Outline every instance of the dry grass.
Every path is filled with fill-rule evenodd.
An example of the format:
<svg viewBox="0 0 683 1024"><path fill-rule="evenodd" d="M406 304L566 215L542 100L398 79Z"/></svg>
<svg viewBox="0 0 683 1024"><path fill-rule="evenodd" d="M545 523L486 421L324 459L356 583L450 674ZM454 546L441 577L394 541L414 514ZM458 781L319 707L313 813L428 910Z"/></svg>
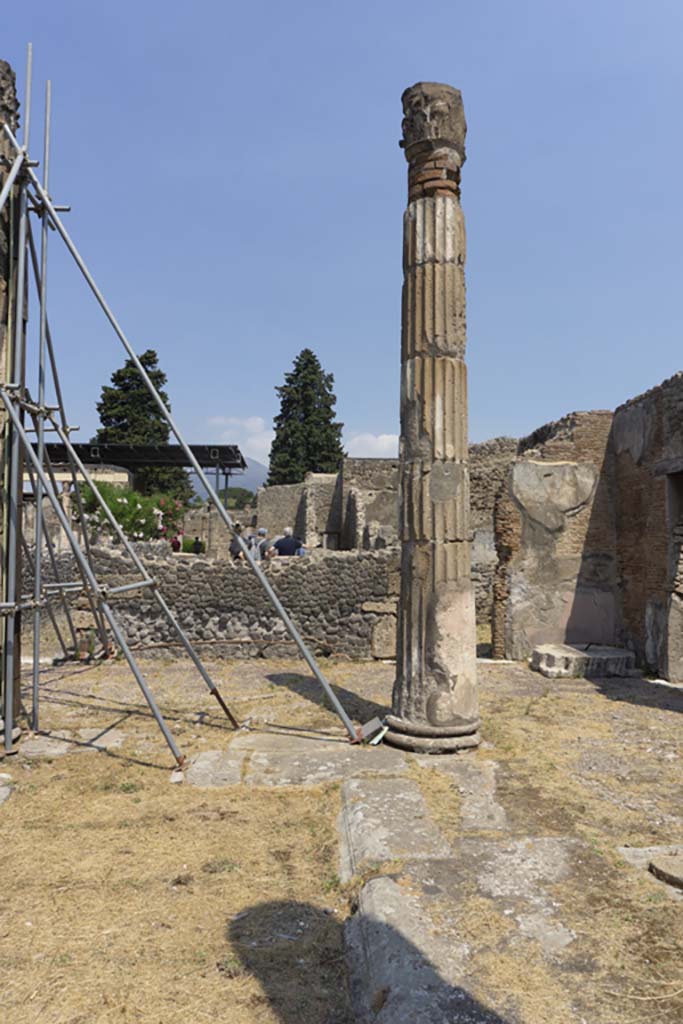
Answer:
<svg viewBox="0 0 683 1024"><path fill-rule="evenodd" d="M125 744L110 754L71 754L48 765L5 762L19 788L0 811L3 835L0 857L5 886L0 921L3 1011L16 1024L171 1024L209 1020L222 1024L348 1024L340 926L358 883L341 892L337 882L336 786L299 790L241 787L204 791L168 784L172 760L123 663L44 673L44 727L76 736L80 727L115 727L126 732ZM683 842L680 714L625 699L612 699L584 684L546 685L517 665L481 668L484 748L469 758L497 761L498 800L505 808L512 836L574 836L584 845L570 876L547 890L558 919L578 936L564 958L555 963L518 930L515 919L471 885L458 894L458 928L472 949L472 994L523 1024L650 1024L679 1024L683 1011L680 951L683 946L683 915L659 883L618 861L617 846ZM337 724L299 663L253 661L215 665L215 677L238 717L251 716L255 724L328 729ZM143 667L184 753L225 746L233 735L214 702L182 662L148 661ZM393 667L327 662L324 669L353 716L365 720L380 709L390 690ZM431 812L453 844L461 837L458 794L450 779L427 767L413 767ZM401 864L367 869L401 875Z"/></svg>
<svg viewBox="0 0 683 1024"><path fill-rule="evenodd" d="M61 671L55 684L44 683L44 723L59 734L86 726L123 728L128 736L122 748L109 753L72 753L51 763L4 761L16 783L16 791L2 809L3 840L0 861L4 880L0 941L4 1018L19 1024L144 1024L212 1021L233 1024L348 1021L340 929L347 905L338 887L335 823L339 796L335 785L303 790L244 787L204 790L169 784L171 764L164 744L121 665ZM185 668L146 664L177 739L187 752L225 745L231 735L200 689L188 681ZM164 671L173 682L164 686Z"/></svg>

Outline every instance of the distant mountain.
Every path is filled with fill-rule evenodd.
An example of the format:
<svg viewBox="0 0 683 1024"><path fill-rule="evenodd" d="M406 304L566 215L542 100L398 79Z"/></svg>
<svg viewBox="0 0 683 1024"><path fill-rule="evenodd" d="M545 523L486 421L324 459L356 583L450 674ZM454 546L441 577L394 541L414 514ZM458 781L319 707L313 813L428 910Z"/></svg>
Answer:
<svg viewBox="0 0 683 1024"><path fill-rule="evenodd" d="M268 474L268 467L254 459L246 459L247 469L240 473L231 474L230 481L230 486L241 487L254 491L265 484ZM193 471L189 475L195 493L204 501L207 496L207 492ZM207 475L211 483L215 485L215 479L212 471L206 470ZM221 475L220 487L224 487L224 479Z"/></svg>

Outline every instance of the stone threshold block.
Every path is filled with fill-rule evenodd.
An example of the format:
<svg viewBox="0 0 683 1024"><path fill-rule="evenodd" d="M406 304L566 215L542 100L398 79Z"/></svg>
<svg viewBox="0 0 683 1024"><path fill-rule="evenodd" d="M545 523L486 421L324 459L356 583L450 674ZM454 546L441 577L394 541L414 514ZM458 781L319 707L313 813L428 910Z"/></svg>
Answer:
<svg viewBox="0 0 683 1024"><path fill-rule="evenodd" d="M365 774L385 776L401 775L407 768L404 754L386 747L362 747L349 744L343 735L323 737L318 734L303 734L283 731L263 732L251 731L238 733L225 751L212 750L202 752L194 758L184 774L184 780L191 785L206 787L217 787L241 784L264 786L312 786ZM178 774L174 773L173 781L178 781Z"/></svg>
<svg viewBox="0 0 683 1024"><path fill-rule="evenodd" d="M515 955L523 969L525 947L535 956L539 952L548 968L576 996L586 981L582 957L575 961L580 938L562 922L554 888L579 870L585 852L581 844L568 837L525 838L521 839L464 839L447 859L412 860L394 875L371 878L361 889L357 912L345 925L345 944L352 1002L357 1021L366 1024L510 1024L521 1020L504 996L492 1003L487 977L487 960L481 965L479 948L462 937L471 934L467 903L472 898L489 900L491 911L511 926L501 932L497 947L502 955Z"/></svg>
<svg viewBox="0 0 683 1024"><path fill-rule="evenodd" d="M496 799L496 763L492 761L477 760L469 761L447 755L418 755L414 758L421 767L439 771L451 779L458 790L461 798L460 821L462 831L505 831L508 827L506 812Z"/></svg>
<svg viewBox="0 0 683 1024"><path fill-rule="evenodd" d="M542 644L533 649L530 667L548 678L578 678L627 677L639 674L636 668L635 654L627 650L606 645L590 644Z"/></svg>
<svg viewBox="0 0 683 1024"><path fill-rule="evenodd" d="M436 825L430 818L426 802L416 782L403 778L352 778L345 783L342 790L342 808L338 821L340 840L340 878L344 884L361 872L364 866L404 860L417 860L449 857L453 852Z"/></svg>

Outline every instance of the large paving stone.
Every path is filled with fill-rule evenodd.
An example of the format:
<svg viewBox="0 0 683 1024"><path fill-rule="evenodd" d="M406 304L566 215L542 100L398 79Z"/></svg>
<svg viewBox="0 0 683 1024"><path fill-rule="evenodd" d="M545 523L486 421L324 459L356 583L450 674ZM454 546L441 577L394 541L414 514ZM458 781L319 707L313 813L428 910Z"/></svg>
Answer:
<svg viewBox="0 0 683 1024"><path fill-rule="evenodd" d="M370 879L361 890L357 912L347 923L345 933L352 999L358 1020L366 1024L519 1024L520 1020L506 998L494 1005L483 993L489 990L486 972L478 969L478 952L463 939L464 926L471 932L472 921L459 923L470 898L488 898L492 909L516 927L500 933L500 952L523 958L524 943L541 953L551 970L559 971L562 983L578 993L584 982L584 960L574 952L577 937L561 920L554 886L577 871L585 848L572 838L503 839L471 837L462 840L449 858L411 860L399 874Z"/></svg>
<svg viewBox="0 0 683 1024"><path fill-rule="evenodd" d="M82 728L77 731L77 743L73 750L80 752L104 751L118 749L123 745L127 737L126 733L120 729Z"/></svg>
<svg viewBox="0 0 683 1024"><path fill-rule="evenodd" d="M188 767L184 773L184 782L194 786L208 788L214 788L240 784L244 753L240 751L233 751L232 746L226 751L205 751L192 758Z"/></svg>
<svg viewBox="0 0 683 1024"><path fill-rule="evenodd" d="M345 924L345 943L352 1003L358 1024L502 1024L504 1020L469 995L467 970L470 951L448 917L436 924L425 911L424 902L417 893L406 890L389 877L379 877L369 881L361 891L357 913Z"/></svg>
<svg viewBox="0 0 683 1024"><path fill-rule="evenodd" d="M504 830L508 827L505 809L495 800L496 786L496 764L491 761L468 760L452 755L421 755L415 758L421 766L439 771L449 776L453 781L461 796L461 826L463 830Z"/></svg>
<svg viewBox="0 0 683 1024"><path fill-rule="evenodd" d="M683 853L679 853L672 855L660 855L653 857L649 864L649 870L656 877L670 885L674 886L679 889L683 889Z"/></svg>
<svg viewBox="0 0 683 1024"><path fill-rule="evenodd" d="M406 758L402 753L383 746L376 747L354 746L341 737L322 739L308 735L251 732L236 737L229 749L250 754L245 774L245 782L252 785L277 786L317 785L324 782L340 780L361 774L395 775L406 770Z"/></svg>
<svg viewBox="0 0 683 1024"><path fill-rule="evenodd" d="M60 757L66 754L72 747L70 734L61 733L59 737L54 737L46 735L38 735L25 739L20 746L20 756L29 759L50 759Z"/></svg>
<svg viewBox="0 0 683 1024"><path fill-rule="evenodd" d="M418 785L414 781L402 778L354 778L345 782L342 791L342 807L338 823L340 838L340 876L343 882L347 882L362 869L364 864L403 860L449 857L451 848L429 816L427 806Z"/></svg>

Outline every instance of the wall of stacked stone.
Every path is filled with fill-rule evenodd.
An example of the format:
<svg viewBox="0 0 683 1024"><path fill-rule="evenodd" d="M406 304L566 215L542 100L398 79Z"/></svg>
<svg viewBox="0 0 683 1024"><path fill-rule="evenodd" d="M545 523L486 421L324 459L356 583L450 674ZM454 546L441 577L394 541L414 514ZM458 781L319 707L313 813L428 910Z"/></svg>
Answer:
<svg viewBox="0 0 683 1024"><path fill-rule="evenodd" d="M275 560L266 569L270 580L298 628L316 652L354 659L395 657L396 608L399 585L399 565L397 552L351 552ZM193 643L209 645L211 656L249 657L261 654L274 657L292 655L294 649L282 625L248 567L197 556L169 556L165 544L137 544L136 549ZM152 598L139 591L137 596L123 595L112 600L129 643L163 654L182 654L178 648L154 646L178 642ZM95 549L95 566L99 579L112 587L139 579L121 550L111 547ZM60 576L67 579L77 578L72 556L66 553L59 558ZM25 572L24 587L29 589L33 582Z"/></svg>
<svg viewBox="0 0 683 1024"><path fill-rule="evenodd" d="M496 496L505 479L511 463L516 458L518 442L516 438L500 437L481 443L474 443L469 446L470 497L471 505L471 524L474 529L493 529L493 515Z"/></svg>
<svg viewBox="0 0 683 1024"><path fill-rule="evenodd" d="M615 411L612 438L616 471L616 517L618 544L618 560L622 597L621 639L635 650L640 663L653 672L677 682L683 682L683 562L682 554L683 500L683 373L678 373L657 387L625 403Z"/></svg>

